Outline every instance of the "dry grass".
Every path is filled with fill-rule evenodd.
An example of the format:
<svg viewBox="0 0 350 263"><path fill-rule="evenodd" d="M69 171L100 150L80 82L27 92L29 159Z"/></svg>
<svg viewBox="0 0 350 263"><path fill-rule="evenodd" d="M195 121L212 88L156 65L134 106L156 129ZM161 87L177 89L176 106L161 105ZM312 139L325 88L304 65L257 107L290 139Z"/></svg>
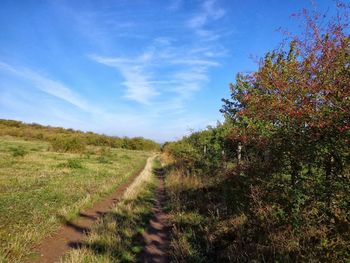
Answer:
<svg viewBox="0 0 350 263"><path fill-rule="evenodd" d="M170 170L171 171L167 174L166 181L166 187L170 202L170 220L172 224L171 250L170 252L172 257L175 262L197 262L201 257L196 248L194 240L196 233L196 227L202 224L204 217L194 209L190 211L184 208L186 205L184 201L192 202L189 199L185 200L183 199L184 195L183 194L188 191L195 191L202 188L204 184L201 177L183 175L179 170Z"/></svg>
<svg viewBox="0 0 350 263"><path fill-rule="evenodd" d="M185 172L181 172L176 165L169 164L166 186L170 201L170 218L172 226L171 254L175 262L331 262L349 262L349 229L346 221L338 223L337 228L332 228L331 222L326 222L319 216L320 204L315 202L308 202L309 209L300 214L302 224L297 228L293 227L291 219L288 215L284 206L283 192L274 190L270 188L265 189L260 185L253 185L247 176L243 175L227 176L219 173L210 177L206 176L188 176Z"/></svg>

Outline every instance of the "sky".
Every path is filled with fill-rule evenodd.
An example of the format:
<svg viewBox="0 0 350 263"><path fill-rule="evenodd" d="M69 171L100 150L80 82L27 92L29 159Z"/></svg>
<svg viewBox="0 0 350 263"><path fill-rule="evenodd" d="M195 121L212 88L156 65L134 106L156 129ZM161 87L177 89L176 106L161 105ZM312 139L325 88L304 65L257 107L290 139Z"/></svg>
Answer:
<svg viewBox="0 0 350 263"><path fill-rule="evenodd" d="M199 130L223 120L220 110L222 104L221 99L230 97L229 84L234 82L237 72L251 72L257 68L256 60L268 51L276 48L285 37L278 28L283 28L298 34L301 22L290 15L304 8L316 8L322 12L330 12L334 6L334 0L316 0L314 4L307 0L114 0L107 1L83 0L0 0L0 118L91 131L117 136L141 136L161 142L179 139L193 130Z"/></svg>

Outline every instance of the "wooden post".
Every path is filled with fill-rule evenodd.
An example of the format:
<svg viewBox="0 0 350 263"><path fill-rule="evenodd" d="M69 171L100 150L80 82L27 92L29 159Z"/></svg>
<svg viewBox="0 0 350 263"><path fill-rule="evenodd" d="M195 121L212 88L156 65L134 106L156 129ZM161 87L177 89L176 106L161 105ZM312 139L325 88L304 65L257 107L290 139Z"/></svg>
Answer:
<svg viewBox="0 0 350 263"><path fill-rule="evenodd" d="M227 166L225 165L227 165L226 158L225 150L223 150L221 151L222 159L222 169L225 170L226 170Z"/></svg>
<svg viewBox="0 0 350 263"><path fill-rule="evenodd" d="M265 149L264 154L264 161L265 163L269 163L270 161L270 151L267 147L267 149Z"/></svg>
<svg viewBox="0 0 350 263"><path fill-rule="evenodd" d="M238 143L237 154L237 164L240 165L241 161L241 160L242 154L241 156L242 150L242 146L241 142Z"/></svg>

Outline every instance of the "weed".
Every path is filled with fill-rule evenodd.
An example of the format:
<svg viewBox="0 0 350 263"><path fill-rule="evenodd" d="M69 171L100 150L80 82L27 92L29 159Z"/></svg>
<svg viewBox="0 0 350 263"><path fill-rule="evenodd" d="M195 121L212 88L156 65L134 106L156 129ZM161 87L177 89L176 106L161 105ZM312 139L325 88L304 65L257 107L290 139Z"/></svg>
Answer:
<svg viewBox="0 0 350 263"><path fill-rule="evenodd" d="M102 148L101 154L100 155L97 159L99 163L108 164L112 163L113 158L111 150L106 148Z"/></svg>
<svg viewBox="0 0 350 263"><path fill-rule="evenodd" d="M22 157L28 153L29 152L22 147L23 146L19 146L17 147L11 147L10 150L12 152L12 156L15 157Z"/></svg>
<svg viewBox="0 0 350 263"><path fill-rule="evenodd" d="M122 155L121 158L127 160L131 157L127 155Z"/></svg>
<svg viewBox="0 0 350 263"><path fill-rule="evenodd" d="M83 167L80 160L76 159L70 159L68 160L64 163L59 164L58 167L61 168L65 168L63 167L74 169L82 169Z"/></svg>

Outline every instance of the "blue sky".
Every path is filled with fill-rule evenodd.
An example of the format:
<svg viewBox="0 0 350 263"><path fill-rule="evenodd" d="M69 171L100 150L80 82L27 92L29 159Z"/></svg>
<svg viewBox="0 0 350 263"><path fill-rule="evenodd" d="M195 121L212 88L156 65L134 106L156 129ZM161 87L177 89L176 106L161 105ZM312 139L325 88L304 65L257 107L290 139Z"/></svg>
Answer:
<svg viewBox="0 0 350 263"><path fill-rule="evenodd" d="M248 72L257 68L252 57L260 57L267 51L277 47L284 36L276 29L282 27L294 32L299 32L299 22L289 16L304 7L310 8L311 0L246 0L122 0L107 1L31 0L13 1L1 0L0 5L0 118L12 119L90 131L120 136L142 136L161 142L180 138L191 130L198 130L222 120L220 112L221 98L229 96L229 84L238 72ZM317 0L316 7L322 11L335 7L332 0Z"/></svg>

